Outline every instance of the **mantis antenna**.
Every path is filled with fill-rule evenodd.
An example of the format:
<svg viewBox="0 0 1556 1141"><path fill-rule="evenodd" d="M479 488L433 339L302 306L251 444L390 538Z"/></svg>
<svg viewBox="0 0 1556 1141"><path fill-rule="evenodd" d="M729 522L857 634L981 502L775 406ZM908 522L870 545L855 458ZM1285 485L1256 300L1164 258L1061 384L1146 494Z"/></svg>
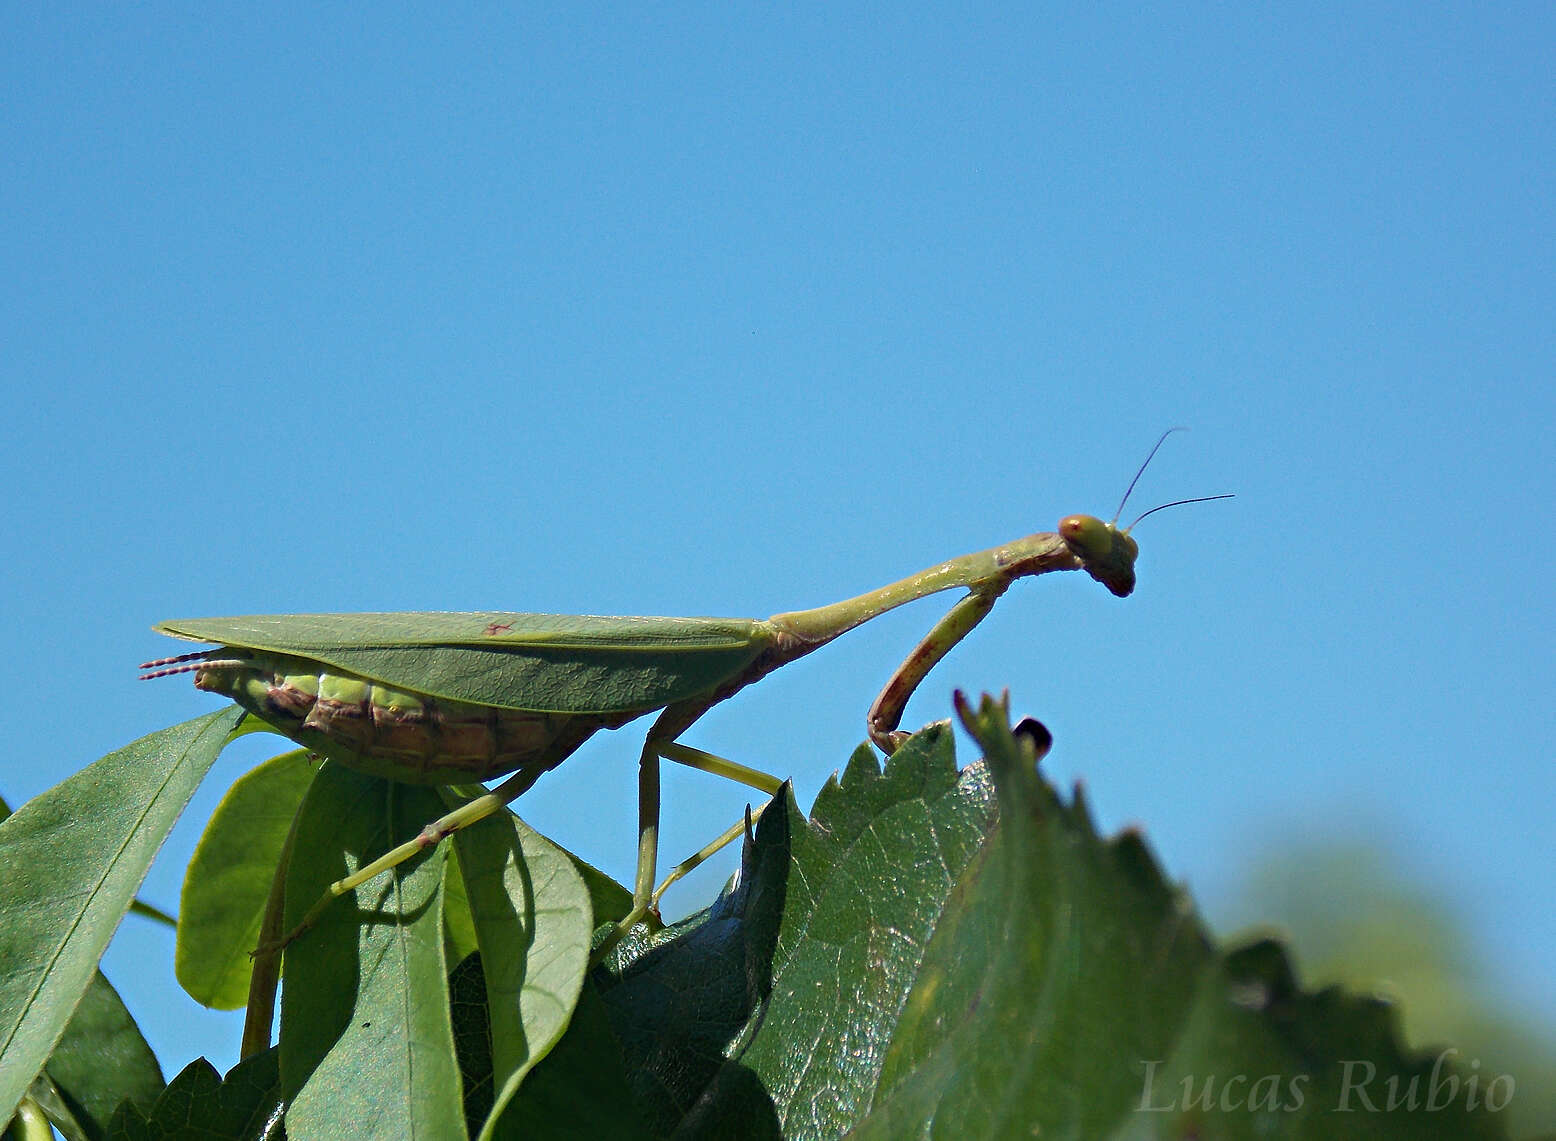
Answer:
<svg viewBox="0 0 1556 1141"><path fill-rule="evenodd" d="M1166 503L1153 508L1143 513L1134 520L1125 530L1130 531L1144 518L1161 510L1175 506L1231 498L1235 497L1234 493L1225 493L1211 496L1190 498Z"/></svg>
<svg viewBox="0 0 1556 1141"><path fill-rule="evenodd" d="M1114 527L1139 479L1161 446L1171 433L1188 430L1183 426L1175 426L1164 431L1154 445L1130 482L1115 514L1109 525ZM1144 518L1156 512L1170 507L1236 497L1231 493L1217 495L1184 499L1163 504L1148 510L1139 516L1123 530L1127 534Z"/></svg>
<svg viewBox="0 0 1556 1141"><path fill-rule="evenodd" d="M1136 485L1151 461L1168 436L1177 431L1186 431L1186 427L1179 426L1166 429L1156 442L1131 480L1110 524L1115 525Z"/></svg>

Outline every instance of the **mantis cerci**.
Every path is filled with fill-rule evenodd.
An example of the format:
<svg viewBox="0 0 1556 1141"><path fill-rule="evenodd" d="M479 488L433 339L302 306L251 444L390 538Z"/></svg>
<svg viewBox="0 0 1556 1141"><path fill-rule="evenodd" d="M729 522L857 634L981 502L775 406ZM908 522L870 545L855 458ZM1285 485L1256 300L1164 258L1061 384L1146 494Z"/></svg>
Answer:
<svg viewBox="0 0 1556 1141"><path fill-rule="evenodd" d="M655 913L667 887L744 831L744 820L672 870L656 889L661 758L723 776L772 795L782 782L765 773L679 743L678 738L711 707L776 670L889 610L943 590L964 587L968 592L939 620L888 681L867 713L868 736L888 756L908 737L898 728L907 701L930 670L985 617L1013 581L1054 571L1084 570L1120 598L1133 591L1138 547L1129 532L1143 517L1170 506L1231 497L1220 495L1165 503L1119 529L1117 517L1169 430L1157 441L1128 488L1111 523L1083 514L1062 518L1055 533L1037 533L1001 546L949 560L894 583L835 604L756 619L573 616L520 613L403 612L378 614L262 616L169 621L155 628L174 637L220 644L218 648L144 663L145 679L192 671L197 688L227 696L284 736L356 770L403 783L450 785L512 776L430 824L416 837L335 883L282 943L306 930L331 900L508 804L602 729L613 729L658 710L640 755L638 855L631 911L596 948L596 959L636 923Z"/></svg>

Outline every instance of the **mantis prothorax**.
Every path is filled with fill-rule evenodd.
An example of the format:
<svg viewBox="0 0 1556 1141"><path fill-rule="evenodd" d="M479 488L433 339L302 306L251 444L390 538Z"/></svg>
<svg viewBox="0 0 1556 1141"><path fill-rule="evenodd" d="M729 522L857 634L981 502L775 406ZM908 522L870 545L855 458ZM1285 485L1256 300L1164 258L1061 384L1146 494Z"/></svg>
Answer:
<svg viewBox="0 0 1556 1141"><path fill-rule="evenodd" d="M661 758L723 776L772 795L782 783L768 774L679 743L678 738L707 711L745 687L891 609L953 587L967 591L896 670L868 711L868 737L888 755L909 735L898 729L906 703L930 670L989 613L1015 580L1055 571L1084 570L1120 598L1133 592L1138 547L1129 530L1145 516L1170 506L1230 497L1222 495L1164 503L1119 529L1117 517L1169 429L1140 466L1111 522L1087 515L1066 516L1056 530L943 562L897 582L832 605L753 619L566 616L545 614L410 612L377 614L267 616L169 621L156 628L175 637L218 643L220 648L146 663L147 678L192 671L197 687L229 697L282 734L349 767L392 780L425 784L460 784L514 775L427 826L419 836L334 884L283 942L310 927L330 900L505 806L602 728L612 730L657 709L640 754L638 856L631 911L597 947L597 958L637 922L655 913L666 888L743 831L743 821L675 868L656 889Z"/></svg>

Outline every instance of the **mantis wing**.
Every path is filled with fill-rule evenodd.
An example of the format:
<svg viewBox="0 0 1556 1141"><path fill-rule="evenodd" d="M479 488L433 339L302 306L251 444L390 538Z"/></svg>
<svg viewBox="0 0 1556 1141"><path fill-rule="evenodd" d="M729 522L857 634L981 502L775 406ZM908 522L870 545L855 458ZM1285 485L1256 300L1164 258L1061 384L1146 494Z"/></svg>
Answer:
<svg viewBox="0 0 1556 1141"><path fill-rule="evenodd" d="M411 692L492 707L537 712L601 714L652 710L707 692L737 675L771 643L774 632L766 622L748 619L579 616L496 612L398 612L350 614L254 616L165 621L154 628L163 634L241 650L288 655Z"/></svg>

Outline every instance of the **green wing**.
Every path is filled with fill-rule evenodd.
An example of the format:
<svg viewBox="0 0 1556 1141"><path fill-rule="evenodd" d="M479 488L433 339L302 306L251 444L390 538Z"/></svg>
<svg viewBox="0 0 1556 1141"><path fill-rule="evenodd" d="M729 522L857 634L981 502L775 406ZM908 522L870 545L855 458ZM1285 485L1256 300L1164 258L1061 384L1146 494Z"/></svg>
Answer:
<svg viewBox="0 0 1556 1141"><path fill-rule="evenodd" d="M448 699L524 711L570 713L610 713L651 710L707 692L740 673L770 644L774 633L766 622L747 619L578 616L518 613L397 612L391 613L255 616L168 621L154 627L163 634L245 650L290 655L402 689Z"/></svg>

